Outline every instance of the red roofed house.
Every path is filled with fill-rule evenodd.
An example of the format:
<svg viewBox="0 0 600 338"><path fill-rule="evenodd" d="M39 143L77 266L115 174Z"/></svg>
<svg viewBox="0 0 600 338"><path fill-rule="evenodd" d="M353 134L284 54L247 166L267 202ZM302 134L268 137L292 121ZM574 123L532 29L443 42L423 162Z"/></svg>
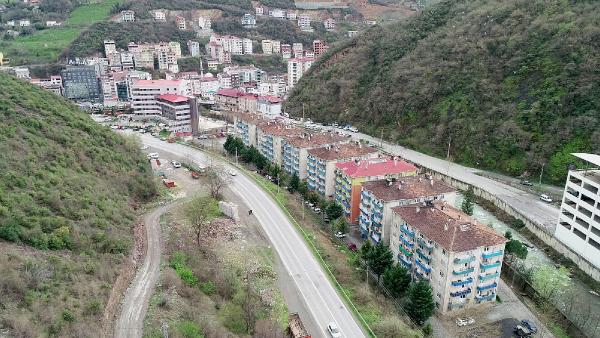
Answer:
<svg viewBox="0 0 600 338"><path fill-rule="evenodd" d="M239 104L240 98L248 94L234 88L226 88L224 89L219 89L215 95L215 103L218 109L232 111L239 111Z"/></svg>
<svg viewBox="0 0 600 338"><path fill-rule="evenodd" d="M393 212L391 227L390 247L398 262L410 271L414 279L427 279L433 290L433 299L438 310L443 313L463 308L495 303L504 253L506 239L487 226L479 223L469 216L443 202L394 207Z"/></svg>
<svg viewBox="0 0 600 338"><path fill-rule="evenodd" d="M161 109L157 102L156 97L163 94L172 94L183 95L185 96L190 94L187 85L189 81L181 80L133 80L131 88L131 103L135 118L142 119L157 117L161 117Z"/></svg>
<svg viewBox="0 0 600 338"><path fill-rule="evenodd" d="M369 238L375 243L384 242L382 243L389 246L390 236L390 227L392 216L392 208L398 206L434 201L443 200L453 204L456 197L456 189L430 177L422 176L405 177L398 179L393 178L385 180L368 181L362 184L362 191L360 197L360 214L358 218L359 228L362 238Z"/></svg>
<svg viewBox="0 0 600 338"><path fill-rule="evenodd" d="M397 178L408 176L416 176L418 168L412 164L396 158L378 158L372 159L351 161L336 164L336 171L335 198L343 207L348 220L353 223L357 222L359 214L360 197L362 184L369 181Z"/></svg>
<svg viewBox="0 0 600 338"><path fill-rule="evenodd" d="M198 113L198 106L195 98L174 94L164 94L157 96L156 99L161 110L162 114L162 119L168 126L169 131L174 132L193 133L194 135L198 133L198 124L199 120Z"/></svg>

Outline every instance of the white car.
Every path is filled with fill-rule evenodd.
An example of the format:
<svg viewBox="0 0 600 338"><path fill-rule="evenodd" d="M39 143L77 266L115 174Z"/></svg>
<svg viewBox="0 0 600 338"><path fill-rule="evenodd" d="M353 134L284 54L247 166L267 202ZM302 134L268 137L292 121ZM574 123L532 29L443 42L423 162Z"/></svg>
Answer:
<svg viewBox="0 0 600 338"><path fill-rule="evenodd" d="M175 168L181 168L182 165L180 165L182 164L176 161L171 161L172 166Z"/></svg>
<svg viewBox="0 0 600 338"><path fill-rule="evenodd" d="M229 170L229 174L232 176L236 176L238 174L233 170Z"/></svg>
<svg viewBox="0 0 600 338"><path fill-rule="evenodd" d="M148 156L149 159L157 159L159 158L159 154L157 153L149 153Z"/></svg>
<svg viewBox="0 0 600 338"><path fill-rule="evenodd" d="M349 129L348 127L348 130L355 133L358 132L358 129L354 127L350 127Z"/></svg>
<svg viewBox="0 0 600 338"><path fill-rule="evenodd" d="M340 330L335 322L331 322L327 325L327 329L331 337L336 338L342 337L342 334Z"/></svg>
<svg viewBox="0 0 600 338"><path fill-rule="evenodd" d="M476 321L472 318L470 317L467 317L463 318L457 318L456 321L457 326L461 327L464 326L473 324Z"/></svg>
<svg viewBox="0 0 600 338"><path fill-rule="evenodd" d="M541 196L540 194L540 199L545 202L550 203L552 202L552 200L548 195L544 194L542 194Z"/></svg>
<svg viewBox="0 0 600 338"><path fill-rule="evenodd" d="M345 238L346 236L347 235L339 231L335 233L335 237L339 238L342 239L340 238Z"/></svg>

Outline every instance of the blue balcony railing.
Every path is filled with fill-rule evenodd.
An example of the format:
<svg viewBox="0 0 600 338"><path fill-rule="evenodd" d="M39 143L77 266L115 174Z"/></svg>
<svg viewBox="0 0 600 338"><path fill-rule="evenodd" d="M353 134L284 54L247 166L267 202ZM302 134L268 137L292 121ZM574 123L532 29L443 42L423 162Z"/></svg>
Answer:
<svg viewBox="0 0 600 338"><path fill-rule="evenodd" d="M431 264L431 259L428 255L424 254L422 250L419 248L417 248L416 252L420 259L426 262L428 263L426 264Z"/></svg>
<svg viewBox="0 0 600 338"><path fill-rule="evenodd" d="M421 268L424 271L428 273L432 272L431 271L431 268L424 264L418 259L415 260L417 266Z"/></svg>
<svg viewBox="0 0 600 338"><path fill-rule="evenodd" d="M499 267L502 264L499 262L495 262L497 263L487 264L480 264L480 266L481 270L485 270Z"/></svg>
<svg viewBox="0 0 600 338"><path fill-rule="evenodd" d="M490 301L494 299L495 299L496 293L491 293L491 294L484 296L476 296L476 300L481 301Z"/></svg>
<svg viewBox="0 0 600 338"><path fill-rule="evenodd" d="M453 281L452 280L451 285L456 287L459 286L463 286L468 285L472 283L473 283L473 279L474 278L470 277L469 278L465 280L461 280Z"/></svg>
<svg viewBox="0 0 600 338"><path fill-rule="evenodd" d="M484 281L497 278L499 275L499 273L492 273L494 274L483 275L479 275L479 279L480 281Z"/></svg>
<svg viewBox="0 0 600 338"><path fill-rule="evenodd" d="M433 245L428 243L424 240L422 238L418 238L417 241L421 246L429 251L430 254L432 250L433 249Z"/></svg>
<svg viewBox="0 0 600 338"><path fill-rule="evenodd" d="M451 292L450 295L453 297L459 297L461 296L470 294L472 292L470 288L467 289L455 292Z"/></svg>
<svg viewBox="0 0 600 338"><path fill-rule="evenodd" d="M412 249L414 247L414 243L409 241L406 239L401 235L399 238L402 242L404 244L410 248Z"/></svg>
<svg viewBox="0 0 600 338"><path fill-rule="evenodd" d="M409 260L406 259L403 255L399 253L397 256L398 260L407 268L411 268L412 264Z"/></svg>
<svg viewBox="0 0 600 338"><path fill-rule="evenodd" d="M461 270L455 270L453 271L453 275L457 275L457 276L470 274L470 273L474 272L474 268L472 267L467 269Z"/></svg>
<svg viewBox="0 0 600 338"><path fill-rule="evenodd" d="M401 227L400 225L400 230L404 233L408 235L409 237L414 238L415 236L415 232L411 232L407 227L406 225L402 225Z"/></svg>
<svg viewBox="0 0 600 338"><path fill-rule="evenodd" d="M477 288L480 292L481 291L489 289L492 289L497 287L497 283L496 282L486 285L478 285Z"/></svg>
<svg viewBox="0 0 600 338"><path fill-rule="evenodd" d="M460 258L455 258L454 261L455 264L464 264L472 262L475 260L475 256L468 256L470 257Z"/></svg>
<svg viewBox="0 0 600 338"><path fill-rule="evenodd" d="M501 250L497 250L499 251L488 253L483 253L482 256L485 259L489 259L495 257L499 257L503 255L503 251Z"/></svg>

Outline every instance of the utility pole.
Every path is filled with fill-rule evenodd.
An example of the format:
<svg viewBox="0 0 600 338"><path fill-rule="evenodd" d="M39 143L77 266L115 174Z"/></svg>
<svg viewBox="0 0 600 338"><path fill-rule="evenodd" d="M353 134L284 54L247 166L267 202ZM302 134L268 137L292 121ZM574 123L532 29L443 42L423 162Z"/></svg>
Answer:
<svg viewBox="0 0 600 338"><path fill-rule="evenodd" d="M240 165L238 163L238 150L236 146L235 151L236 166Z"/></svg>
<svg viewBox="0 0 600 338"><path fill-rule="evenodd" d="M448 145L447 152L447 157L445 158L449 159L450 148L451 142L451 136L450 134Z"/></svg>
<svg viewBox="0 0 600 338"><path fill-rule="evenodd" d="M305 105L306 104L302 103L302 122L304 122L305 116Z"/></svg>
<svg viewBox="0 0 600 338"><path fill-rule="evenodd" d="M539 179L539 183L541 186L542 180L543 172L545 164L544 162L542 165L540 176Z"/></svg>

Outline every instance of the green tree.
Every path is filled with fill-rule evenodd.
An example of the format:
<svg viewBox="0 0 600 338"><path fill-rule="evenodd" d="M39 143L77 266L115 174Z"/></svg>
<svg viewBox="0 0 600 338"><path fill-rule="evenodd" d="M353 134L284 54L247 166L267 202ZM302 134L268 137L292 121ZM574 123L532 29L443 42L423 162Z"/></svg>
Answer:
<svg viewBox="0 0 600 338"><path fill-rule="evenodd" d="M372 245L371 241L365 241L360 249L360 257L368 263L369 263L372 253L374 249L373 245Z"/></svg>
<svg viewBox="0 0 600 338"><path fill-rule="evenodd" d="M513 239L512 238L512 234L510 230L507 230L505 233L504 237L508 239L509 240Z"/></svg>
<svg viewBox="0 0 600 338"><path fill-rule="evenodd" d="M540 295L544 300L549 301L555 300L559 296L568 291L572 286L571 278L569 276L569 272L563 265L559 268L549 265L541 265L531 273L530 280L533 287Z"/></svg>
<svg viewBox="0 0 600 338"><path fill-rule="evenodd" d="M474 203L475 197L474 192L472 187L469 187L467 191L466 191L464 195L464 199L461 206L461 210L465 213L469 215L473 215L474 207Z"/></svg>
<svg viewBox="0 0 600 338"><path fill-rule="evenodd" d="M308 195L308 190L307 183L303 181L300 181L298 188L298 192L302 195L303 198L307 199Z"/></svg>
<svg viewBox="0 0 600 338"><path fill-rule="evenodd" d="M391 292L394 297L399 298L408 290L411 281L411 277L407 269L397 264L386 269L383 275L383 283L386 288Z"/></svg>
<svg viewBox="0 0 600 338"><path fill-rule="evenodd" d="M290 181L288 188L288 190L292 193L296 191L298 191L300 184L300 180L298 176L294 173L291 178Z"/></svg>
<svg viewBox="0 0 600 338"><path fill-rule="evenodd" d="M382 275L388 268L392 266L394 262L393 258L393 254L389 248L381 242L375 245L370 256L369 266L378 277Z"/></svg>
<svg viewBox="0 0 600 338"><path fill-rule="evenodd" d="M343 208L338 203L334 201L330 201L327 206L325 210L326 215L332 220L340 218L343 214Z"/></svg>
<svg viewBox="0 0 600 338"><path fill-rule="evenodd" d="M432 295L432 290L427 280L421 279L410 287L408 294L408 302L407 311L410 317L416 322L420 324L424 323L433 313L435 306Z"/></svg>
<svg viewBox="0 0 600 338"><path fill-rule="evenodd" d="M200 237L205 227L216 218L221 215L217 200L211 197L196 197L184 206L184 213L196 235L197 245L200 245Z"/></svg>
<svg viewBox="0 0 600 338"><path fill-rule="evenodd" d="M514 239L512 239L505 245L505 250L506 254L510 257L509 261L512 263L514 260L514 258L518 258L523 260L527 258L528 252L527 248L518 240Z"/></svg>
<svg viewBox="0 0 600 338"><path fill-rule="evenodd" d="M348 231L348 224L345 218L339 218L335 220L335 222L333 228L334 231L338 231L342 233L347 233Z"/></svg>

